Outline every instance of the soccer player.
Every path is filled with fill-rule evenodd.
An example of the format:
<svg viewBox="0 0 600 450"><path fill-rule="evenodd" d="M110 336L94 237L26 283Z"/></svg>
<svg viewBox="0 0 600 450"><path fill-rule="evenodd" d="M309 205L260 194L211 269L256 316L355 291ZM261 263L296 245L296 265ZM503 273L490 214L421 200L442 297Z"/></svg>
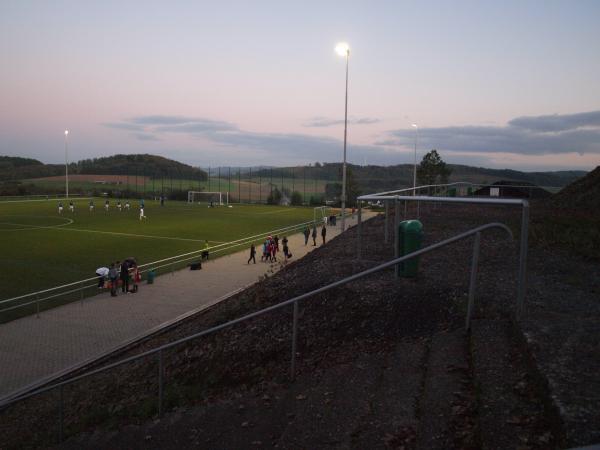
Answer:
<svg viewBox="0 0 600 450"><path fill-rule="evenodd" d="M117 206L119 212L123 211L122 210L122 206L121 201L118 201Z"/></svg>
<svg viewBox="0 0 600 450"><path fill-rule="evenodd" d="M107 199L106 198L104 207L106 212L110 211L109 210L109 200Z"/></svg>
<svg viewBox="0 0 600 450"><path fill-rule="evenodd" d="M70 212L73 213L74 211L74 205L72 201L70 201L69 206Z"/></svg>
<svg viewBox="0 0 600 450"><path fill-rule="evenodd" d="M144 214L144 209L143 205L141 206L140 207L140 211L139 220L141 221L143 219L147 219L147 218Z"/></svg>
<svg viewBox="0 0 600 450"><path fill-rule="evenodd" d="M125 208L128 212L130 209L130 205L129 201L126 201L125 206Z"/></svg>
<svg viewBox="0 0 600 450"><path fill-rule="evenodd" d="M89 211L92 212L94 211L94 202L92 198L89 203Z"/></svg>
<svg viewBox="0 0 600 450"><path fill-rule="evenodd" d="M59 202L58 206L58 210L59 214L62 214L63 210L63 206L62 202Z"/></svg>

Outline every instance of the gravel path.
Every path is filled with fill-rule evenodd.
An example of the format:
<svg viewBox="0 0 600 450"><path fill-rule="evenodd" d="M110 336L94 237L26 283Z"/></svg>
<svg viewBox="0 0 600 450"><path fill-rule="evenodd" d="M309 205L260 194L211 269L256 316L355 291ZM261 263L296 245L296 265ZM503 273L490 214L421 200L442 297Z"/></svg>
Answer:
<svg viewBox="0 0 600 450"><path fill-rule="evenodd" d="M144 335L193 312L204 309L256 282L262 277L277 272L285 263L280 252L277 263L260 263L261 249L257 248L257 264L247 264L250 251L246 250L205 262L201 271L180 270L171 275L167 274L157 278L154 285L142 284L138 293L113 297L107 292L86 299L83 303L72 303L43 312L40 317L30 316L0 325L0 398L6 398L29 386L36 385L88 362ZM310 241L306 247L302 233L288 236L290 250L293 255L292 261L301 258L314 249ZM340 234L340 221L336 227L328 227L328 239ZM349 219L349 226L356 224L356 219ZM321 245L320 228L317 244Z"/></svg>

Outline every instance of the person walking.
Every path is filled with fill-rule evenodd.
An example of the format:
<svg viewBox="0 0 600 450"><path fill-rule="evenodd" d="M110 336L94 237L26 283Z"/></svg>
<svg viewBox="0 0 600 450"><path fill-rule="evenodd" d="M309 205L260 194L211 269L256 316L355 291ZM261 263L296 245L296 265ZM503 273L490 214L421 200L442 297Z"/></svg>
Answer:
<svg viewBox="0 0 600 450"><path fill-rule="evenodd" d="M282 246L285 259L286 262L291 256L292 256L290 252L289 253L288 241L287 237L284 236L283 240L282 241Z"/></svg>
<svg viewBox="0 0 600 450"><path fill-rule="evenodd" d="M324 226L323 224L321 232L322 240L322 241L323 246L326 242L326 232L327 232L325 224Z"/></svg>
<svg viewBox="0 0 600 450"><path fill-rule="evenodd" d="M308 226L306 226L303 233L304 235L305 242L305 246L307 245L310 234L310 230Z"/></svg>
<svg viewBox="0 0 600 450"><path fill-rule="evenodd" d="M312 232L313 246L316 246L317 230L316 224L314 224L313 227Z"/></svg>
<svg viewBox="0 0 600 450"><path fill-rule="evenodd" d="M120 276L122 293L129 293L129 266L127 261L123 261L121 265L120 272Z"/></svg>
<svg viewBox="0 0 600 450"><path fill-rule="evenodd" d="M111 296L117 296L117 286L119 274L116 265L115 267L115 263L111 263L110 266L108 277L109 277L110 285Z"/></svg>
<svg viewBox="0 0 600 450"><path fill-rule="evenodd" d="M256 251L256 249L254 244L252 242L250 249L250 256L247 262L248 265L252 259L255 265L256 263L255 257Z"/></svg>

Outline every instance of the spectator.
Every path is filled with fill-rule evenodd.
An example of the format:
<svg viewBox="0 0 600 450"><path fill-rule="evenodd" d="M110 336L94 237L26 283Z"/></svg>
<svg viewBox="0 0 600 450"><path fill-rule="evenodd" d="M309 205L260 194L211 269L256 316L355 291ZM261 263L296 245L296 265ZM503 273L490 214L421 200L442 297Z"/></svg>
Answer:
<svg viewBox="0 0 600 450"><path fill-rule="evenodd" d="M110 264L109 275L109 280L110 284L111 296L117 296L117 286L119 273L117 267L115 266L115 262Z"/></svg>
<svg viewBox="0 0 600 450"><path fill-rule="evenodd" d="M122 293L129 293L129 266L127 261L123 261L121 265L120 272L120 276Z"/></svg>
<svg viewBox="0 0 600 450"><path fill-rule="evenodd" d="M326 227L324 224L321 231L322 240L323 242L321 243L325 244L326 242Z"/></svg>
<svg viewBox="0 0 600 450"><path fill-rule="evenodd" d="M306 226L303 233L304 234L305 242L305 246L307 245L310 234L310 230L308 226Z"/></svg>
<svg viewBox="0 0 600 450"><path fill-rule="evenodd" d="M251 260L256 264L255 256L256 252L256 249L254 244L252 242L250 249L250 256L248 260L247 264L249 264Z"/></svg>
<svg viewBox="0 0 600 450"><path fill-rule="evenodd" d="M316 222L313 226L312 232L313 246L316 246L317 231Z"/></svg>

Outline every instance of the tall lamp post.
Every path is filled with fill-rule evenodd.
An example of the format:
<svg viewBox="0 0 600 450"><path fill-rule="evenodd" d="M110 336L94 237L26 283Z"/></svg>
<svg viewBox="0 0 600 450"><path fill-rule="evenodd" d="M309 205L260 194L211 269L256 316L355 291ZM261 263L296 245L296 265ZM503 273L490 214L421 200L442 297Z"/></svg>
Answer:
<svg viewBox="0 0 600 450"><path fill-rule="evenodd" d="M342 217L341 220L341 230L345 232L345 215L346 193L346 163L347 131L348 94L348 69L350 49L348 43L342 42L335 47L335 51L341 56L345 57L346 61L345 91L345 108L344 131L343 163L342 172L342 187L341 210Z"/></svg>
<svg viewBox="0 0 600 450"><path fill-rule="evenodd" d="M411 124L413 125L411 126L415 128L415 133L414 154L414 160L413 181L413 196L417 195L416 194L416 183L417 161L417 153L418 131L418 125L416 124Z"/></svg>
<svg viewBox="0 0 600 450"><path fill-rule="evenodd" d="M65 137L65 180L66 194L66 198L70 197L69 196L69 191L68 170L68 137L69 131L65 129L64 133Z"/></svg>

